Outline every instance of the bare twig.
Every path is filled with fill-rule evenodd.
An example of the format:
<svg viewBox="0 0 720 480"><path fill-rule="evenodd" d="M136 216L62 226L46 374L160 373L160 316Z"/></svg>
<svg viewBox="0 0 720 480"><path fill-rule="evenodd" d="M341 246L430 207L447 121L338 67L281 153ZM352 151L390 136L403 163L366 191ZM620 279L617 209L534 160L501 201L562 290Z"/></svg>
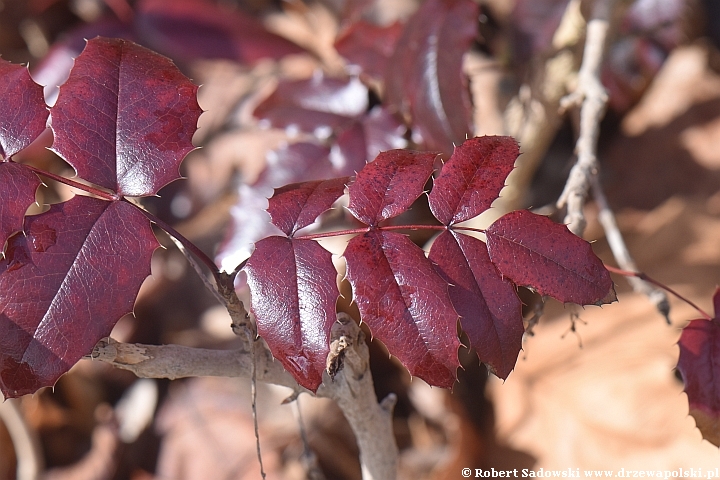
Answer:
<svg viewBox="0 0 720 480"><path fill-rule="evenodd" d="M235 377L250 378L252 366L250 349L246 348L234 350L217 350L194 348L176 345L153 345L121 343L109 338L99 342L87 358L108 363L118 368L131 371L141 378L165 378L172 379L202 376ZM272 356L268 349L257 349L255 356L258 381L294 388L299 388L294 380Z"/></svg>
<svg viewBox="0 0 720 480"><path fill-rule="evenodd" d="M40 444L36 434L27 424L19 407L20 403L20 399L9 399L0 404L0 419L5 425L10 435L15 450L17 462L17 478L20 480L34 480L38 478L40 473L43 469L43 457L41 453Z"/></svg>
<svg viewBox="0 0 720 480"><path fill-rule="evenodd" d="M364 335L355 322L341 312L331 332L331 357L328 362L335 366L333 377L326 373L316 396L335 399L349 422L357 440L364 480L390 480L396 477L398 452L392 428L392 411L396 400L393 394L379 403L375 395L372 378L369 368L369 352L364 340ZM257 381L290 387L296 392L312 393L298 385L274 358L261 341L254 342L255 348L249 345L236 350L210 350L171 345L158 346L120 343L108 338L98 343L89 357L135 373L138 377L157 378L174 378L201 376L215 376L252 378L254 362ZM238 317L248 322L245 313Z"/></svg>
<svg viewBox="0 0 720 480"><path fill-rule="evenodd" d="M207 290L209 290L223 305L227 305L227 300L210 281L199 264L196 260L185 247L182 242L177 239L168 233L168 236L178 249L185 257L198 276L202 281Z"/></svg>
<svg viewBox="0 0 720 480"><path fill-rule="evenodd" d="M325 476L319 466L317 457L310 447L303 419L300 403L300 399L298 396L293 403L297 418L301 440L303 445L302 463L308 480L325 480Z"/></svg>
<svg viewBox="0 0 720 480"><path fill-rule="evenodd" d="M336 373L331 380L328 375L318 391L318 395L334 399L350 424L356 438L360 452L360 461L364 480L394 480L397 474L397 459L398 451L392 427L392 411L396 402L396 397L393 393L378 403L369 366L369 353L364 334L353 320L346 314L340 312L331 332L331 352L328 358L328 364L334 364Z"/></svg>
<svg viewBox="0 0 720 480"><path fill-rule="evenodd" d="M596 153L600 121L604 115L607 102L607 94L600 80L600 71L606 39L610 24L610 17L615 0L596 0L591 19L588 23L583 59L578 76L578 83L575 91L561 100L561 108L566 109L572 106L581 105L580 120L580 132L576 146L577 160L571 171L563 192L557 202L558 209L567 206L565 222L570 230L581 237L586 225L583 208L590 185L591 178L597 174L598 166Z"/></svg>
<svg viewBox="0 0 720 480"><path fill-rule="evenodd" d="M601 186L598 178L595 175L592 179L592 185L593 195L599 208L598 219L604 230L610 247L617 262L621 269L629 271L639 271L627 248L621 233L616 222L614 214L610 208ZM665 318L669 325L671 322L669 316L670 308L668 298L664 291L637 277L631 276L626 278L634 291L646 295Z"/></svg>

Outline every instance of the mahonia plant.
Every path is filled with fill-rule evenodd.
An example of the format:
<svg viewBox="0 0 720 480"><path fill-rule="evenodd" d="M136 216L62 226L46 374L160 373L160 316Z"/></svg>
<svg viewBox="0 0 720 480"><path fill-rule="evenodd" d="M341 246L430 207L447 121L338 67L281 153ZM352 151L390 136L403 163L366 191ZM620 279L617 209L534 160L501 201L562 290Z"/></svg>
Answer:
<svg viewBox="0 0 720 480"><path fill-rule="evenodd" d="M247 276L258 333L299 384L313 391L319 387L329 351L329 331L336 317L337 273L330 254L316 240L324 236L354 234L344 251L348 278L363 321L412 374L435 386L450 387L455 380L458 363L458 319L479 357L504 379L512 371L521 347L523 324L516 286L523 285L564 302L599 305L616 299L609 273L587 243L545 217L521 210L504 215L483 232L461 225L489 208L498 195L520 151L515 140L508 137L471 138L459 146L439 171L435 172L437 154L404 150L384 151L353 176L293 184L277 189L267 208L273 222L283 233L260 240L243 268ZM150 272L150 258L158 244L150 225L155 222L197 255L204 254L166 224L127 199L155 195L162 186L178 178L178 165L193 146L191 142L201 110L196 100L197 88L166 58L128 41L98 37L88 42L49 113L54 140L51 149L71 165L82 182L11 161L47 128L48 112L39 86L32 81L26 68L0 60L0 197L0 239L5 246L0 266L0 387L5 397L17 397L51 385L108 334L119 318L131 310L141 284ZM40 183L37 173L87 192L37 215L25 216ZM350 230L310 235L301 234L348 189L348 211L364 226ZM433 173L437 174L427 200L437 225L390 225L388 221L407 211L422 194ZM425 228L439 233L428 255L400 231ZM218 280L223 278L210 260L204 257ZM486 242L470 235L484 232Z"/></svg>
<svg viewBox="0 0 720 480"><path fill-rule="evenodd" d="M151 254L159 245L152 230L150 215L125 198L155 195L161 187L179 177L179 165L185 155L194 148L191 142L201 111L196 99L197 88L166 58L128 41L98 37L88 42L49 113L54 139L51 149L71 165L85 184L11 161L11 157L29 145L45 130L48 114L41 87L33 82L26 68L0 59L0 192L2 198L0 242L6 246L0 266L0 387L5 397L17 397L51 385L110 332L116 321L131 310L142 282L150 273ZM40 181L35 172L78 188L94 196L77 195L68 201L53 205L44 213L25 217Z"/></svg>
<svg viewBox="0 0 720 480"><path fill-rule="evenodd" d="M524 210L505 214L484 231L487 243L469 235L474 229L460 225L488 209L499 194L519 154L518 143L510 137L480 137L467 140L456 148L435 179L427 200L438 225L389 225L387 221L408 210L421 194L433 172L437 154L404 150L384 151L354 176L298 183L276 189L267 209L272 221L285 236L270 236L256 243L255 250L245 266L258 330L272 352L301 385L314 391L320 385L328 352L329 336L339 295L332 255L314 240L333 235L355 234L344 251L348 278L362 320L411 373L436 386L450 388L457 377L459 339L457 329L458 320L478 355L499 377L506 378L513 369L519 353L524 332L521 304L516 292L518 284L565 302L597 305L615 300L614 285L604 265L593 253L589 243L547 218ZM344 194L346 184L349 196L348 211L365 227L312 235L297 235ZM431 229L440 232L427 255L399 230Z"/></svg>

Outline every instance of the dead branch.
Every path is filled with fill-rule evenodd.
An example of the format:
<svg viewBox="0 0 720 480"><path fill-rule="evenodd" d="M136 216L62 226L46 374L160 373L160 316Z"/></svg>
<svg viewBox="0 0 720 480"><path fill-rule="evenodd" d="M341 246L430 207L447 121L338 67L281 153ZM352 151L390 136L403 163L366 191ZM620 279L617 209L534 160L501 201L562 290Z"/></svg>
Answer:
<svg viewBox="0 0 720 480"><path fill-rule="evenodd" d="M315 395L336 400L350 424L357 439L364 480L390 480L396 477L398 451L392 429L392 411L396 397L390 396L378 404L374 391L372 376L369 369L369 352L364 340L364 335L355 322L346 314L340 313L331 333L331 363L336 366L333 379L326 373L322 384ZM295 381L272 356L262 340L256 340L254 349L247 346L234 350L216 350L193 348L176 345L165 345L161 346L121 343L111 339L106 339L98 343L89 358L107 363L118 368L129 370L143 378L176 378L204 376L239 377L250 379L253 373L253 356L257 381L289 387L296 392L312 393L298 385Z"/></svg>
<svg viewBox="0 0 720 480"><path fill-rule="evenodd" d="M392 413L396 400L395 395L390 395L378 403L369 366L369 351L365 341L365 335L355 322L345 314L341 313L331 332L331 352L327 363L337 365L336 373L331 380L327 375L318 391L318 395L334 399L350 424L358 442L363 479L384 480L391 480L396 477L398 451L393 432Z"/></svg>
<svg viewBox="0 0 720 480"><path fill-rule="evenodd" d="M581 105L580 118L580 131L576 147L577 161L571 171L564 189L557 203L558 208L568 207L565 222L570 230L581 237L587 223L582 210L590 187L591 178L597 174L598 166L596 153L600 121L604 115L607 102L607 94L600 80L600 71L607 35L610 25L610 16L616 0L597 0L593 7L592 17L588 23L582 64L579 71L577 87L574 92L562 99L561 106L563 110L572 106Z"/></svg>

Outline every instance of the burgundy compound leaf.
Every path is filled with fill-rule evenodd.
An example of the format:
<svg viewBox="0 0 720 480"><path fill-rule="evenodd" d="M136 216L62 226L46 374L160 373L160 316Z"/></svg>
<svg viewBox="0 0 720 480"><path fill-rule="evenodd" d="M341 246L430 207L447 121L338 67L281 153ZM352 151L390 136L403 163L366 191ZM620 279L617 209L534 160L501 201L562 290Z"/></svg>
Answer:
<svg viewBox="0 0 720 480"><path fill-rule="evenodd" d="M521 349L524 330L522 314L522 306L513 284L499 273L491 262L485 244L476 238L450 231L445 231L434 241L428 258L436 264L436 268L449 285L449 294L456 311L460 316L460 322L480 360L489 365L491 370L500 378L506 379L514 367Z"/></svg>
<svg viewBox="0 0 720 480"><path fill-rule="evenodd" d="M2 249L10 235L22 229L24 216L29 206L35 202L35 193L41 182L35 174L25 167L11 162L0 162L0 196L3 200L0 204L0 249Z"/></svg>
<svg viewBox="0 0 720 480"><path fill-rule="evenodd" d="M126 202L109 202L89 197L77 196L67 202L54 205L44 214L26 217L24 234L17 234L9 240L5 257L0 263L0 376L0 388L6 398L32 393L44 386L51 386L102 338L108 335L119 318L132 310L140 285L150 273L150 257L158 245L148 220L138 209Z"/></svg>
<svg viewBox="0 0 720 480"><path fill-rule="evenodd" d="M335 304L339 295L336 280L337 275L330 253L313 240L297 240L274 236L257 241L255 250L245 267L252 300L252 310L257 319L258 333L267 343L272 353L293 376L300 385L314 392L322 382L322 373L326 366L326 359L329 352L330 330L336 318Z"/></svg>
<svg viewBox="0 0 720 480"><path fill-rule="evenodd" d="M715 445L720 446L720 297L720 287L714 294L715 317L711 320L701 319L691 321L683 330L679 341L680 353L677 367L681 372L685 386L685 391L688 397L690 413L695 419L696 423L704 438Z"/></svg>
<svg viewBox="0 0 720 480"><path fill-rule="evenodd" d="M508 213L493 223L486 231L488 249L491 260L502 274L508 277L516 284L533 288L542 295L548 295L562 302L573 302L581 305L609 303L616 300L613 284L608 271L600 260L593 252L589 243L570 232L565 225L556 224L548 218L523 210Z"/></svg>
<svg viewBox="0 0 720 480"><path fill-rule="evenodd" d="M380 222L398 215L408 209L412 204L423 192L424 186L432 173L434 160L437 155L433 153L424 153L405 150L392 150L380 153L374 161L369 163L357 174L355 182L349 186L349 204L348 209L358 220L369 225L376 225Z"/></svg>
<svg viewBox="0 0 720 480"><path fill-rule="evenodd" d="M373 230L352 239L346 249L347 277L352 286L354 299L358 306L363 322L367 323L373 334L383 341L391 354L396 356L409 371L411 375L418 376L431 385L449 388L453 385L459 363L457 353L459 345L457 334L457 315L448 294L446 282L438 275L422 250L404 236L396 233Z"/></svg>
<svg viewBox="0 0 720 480"><path fill-rule="evenodd" d="M269 206L267 210L271 217L272 223L282 230L287 236L293 236L295 232L313 223L319 215L331 208L333 204L344 192L345 186L349 180L349 177L331 179L292 184L276 189L274 195L269 200Z"/></svg>
<svg viewBox="0 0 720 480"><path fill-rule="evenodd" d="M477 34L478 5L470 0L426 0L409 20L389 62L385 77L388 103L402 112L411 115L414 128L421 136L429 149L451 153L454 144L460 144L472 130L470 115L471 104L467 88L467 82L462 70L462 59Z"/></svg>
<svg viewBox="0 0 720 480"><path fill-rule="evenodd" d="M445 226L465 221L478 215L489 208L504 186L505 179L512 170L515 161L520 154L517 141L511 137L495 136L486 136L469 139L455 149L451 157L444 165L440 174L433 183L433 189L429 195L429 205L434 216Z"/></svg>
<svg viewBox="0 0 720 480"><path fill-rule="evenodd" d="M128 41L98 37L89 41L83 53L78 57L68 80L60 89L58 100L51 113L55 139L52 149L71 164L81 178L111 190L122 196L146 196L156 194L160 188L179 177L178 167L185 155L194 148L191 142L201 111L196 99L197 87L188 80L169 59Z"/></svg>
<svg viewBox="0 0 720 480"><path fill-rule="evenodd" d="M25 66L13 64L0 58L0 112L0 160L8 159L32 143L45 129L48 116L48 111L44 101L43 88L32 80Z"/></svg>

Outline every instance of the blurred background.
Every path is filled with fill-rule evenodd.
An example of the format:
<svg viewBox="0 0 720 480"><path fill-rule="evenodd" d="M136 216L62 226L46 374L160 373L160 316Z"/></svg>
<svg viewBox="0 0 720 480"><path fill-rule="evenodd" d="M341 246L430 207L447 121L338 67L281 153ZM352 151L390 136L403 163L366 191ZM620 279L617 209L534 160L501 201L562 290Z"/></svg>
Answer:
<svg viewBox="0 0 720 480"><path fill-rule="evenodd" d="M514 208L532 208L563 217L552 209L574 161L577 113L558 114L559 99L573 87L583 48L582 24L592 2L557 0L416 1L338 0L0 0L0 53L5 60L27 64L51 106L85 40L98 35L130 39L170 57L200 87L199 102L204 110L194 142L198 147L182 164L185 180L175 182L142 203L230 270L250 254L252 243L269 233L264 208L273 188L295 181L351 174L382 150L405 147L451 153L453 144L472 134L513 134L519 139L523 156L492 216ZM370 346L377 398L396 392L395 432L400 451L400 479L458 479L462 468L641 469L715 468L720 462L718 449L702 439L691 416L676 367L680 329L698 313L672 298L671 325L621 277L617 278L618 303L583 309L548 301L540 321L526 335L516 368L505 382L489 374L472 352L460 351L464 367L452 392L431 387L407 374L376 340ZM710 311L720 274L720 8L714 0L630 0L616 2L602 75L610 99L599 142L601 181L638 268ZM27 458L47 479L259 479L248 382L236 379L139 380L130 373L83 359L55 387L0 406L0 479L18 478L18 457ZM289 390L261 384L258 415L265 468L270 479L360 479L357 447L341 412L331 401L302 395L295 403L283 404ZM167 249L157 250L133 314L121 319L112 334L119 341L226 349L237 347L228 316L166 236L158 236ZM70 177L75 172L47 148L53 141L49 131L14 159ZM444 27L447 40L438 51L440 68L429 70L411 37ZM587 238L604 262L615 265L592 200L587 203ZM30 214L73 195L67 187L47 182ZM350 221L337 208L317 228L335 228ZM430 220L422 201L410 213L415 224ZM29 435L27 444L12 440L7 428L19 428ZM538 299L523 290L529 320ZM340 241L324 243L337 254L343 251ZM413 240L425 248L430 238L414 235ZM340 305L357 319L353 304Z"/></svg>

